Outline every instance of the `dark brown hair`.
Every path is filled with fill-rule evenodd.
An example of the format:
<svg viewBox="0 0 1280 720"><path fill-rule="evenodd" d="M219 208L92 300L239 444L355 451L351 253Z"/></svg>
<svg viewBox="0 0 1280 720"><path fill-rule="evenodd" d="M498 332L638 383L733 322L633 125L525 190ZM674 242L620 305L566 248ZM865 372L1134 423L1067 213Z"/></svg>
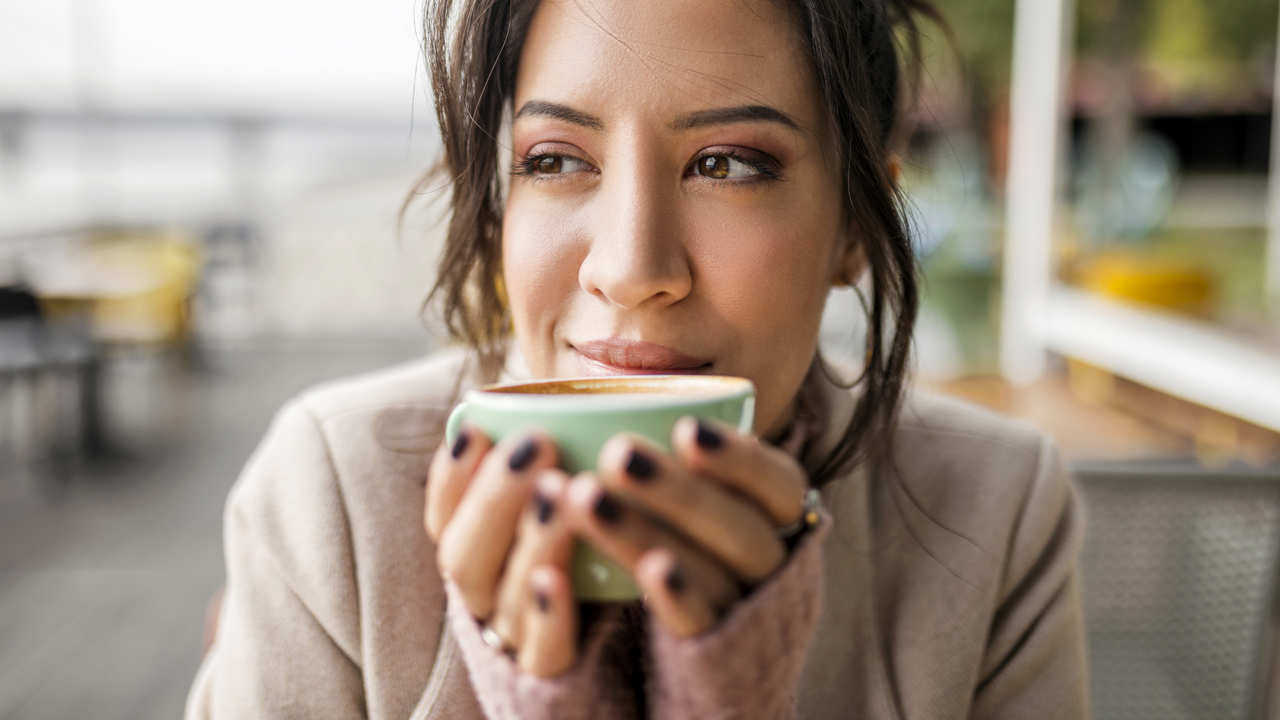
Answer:
<svg viewBox="0 0 1280 720"><path fill-rule="evenodd" d="M918 304L918 278L904 199L889 170L891 151L901 140L904 116L912 105L920 73L918 16L942 22L936 10L925 0L785 0L809 58L840 154L845 217L863 245L871 280L870 300L862 299L867 318L865 367L854 383L862 386L857 406L840 442L815 472L813 483L822 484L851 464L886 449L901 401ZM498 159L504 113L513 99L517 62L537 0L428 0L423 41L444 151L440 165L420 181L406 201L430 189L436 178L447 177L451 212L437 278L426 302L439 301L449 335L470 345L488 372L500 366L510 325L501 290L502 197Z"/></svg>

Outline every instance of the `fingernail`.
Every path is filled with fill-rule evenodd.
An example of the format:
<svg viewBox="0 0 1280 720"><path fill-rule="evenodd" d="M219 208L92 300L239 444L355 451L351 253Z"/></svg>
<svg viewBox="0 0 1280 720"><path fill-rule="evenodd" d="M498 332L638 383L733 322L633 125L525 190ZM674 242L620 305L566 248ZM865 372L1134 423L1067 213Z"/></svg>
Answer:
<svg viewBox="0 0 1280 720"><path fill-rule="evenodd" d="M534 590L534 598L538 608L541 612L546 613L549 609L549 605L550 603L549 598L542 590Z"/></svg>
<svg viewBox="0 0 1280 720"><path fill-rule="evenodd" d="M516 472L522 471L533 461L537 454L538 450L538 446L535 438L526 438L516 449L511 455L508 460L509 469Z"/></svg>
<svg viewBox="0 0 1280 720"><path fill-rule="evenodd" d="M633 449L630 454L625 467L626 473L634 479L642 482L646 482L652 480L655 474L656 468L651 458L638 450Z"/></svg>
<svg viewBox="0 0 1280 720"><path fill-rule="evenodd" d="M457 460L464 454L469 444L470 436L466 431L460 431L453 444L450 451L453 459Z"/></svg>
<svg viewBox="0 0 1280 720"><path fill-rule="evenodd" d="M679 594L685 589L685 580L683 575L680 571L678 567L672 567L667 574L665 578L665 585L672 594Z"/></svg>
<svg viewBox="0 0 1280 720"><path fill-rule="evenodd" d="M552 502L540 493L535 493L534 498L536 517L539 523L544 525L548 523L554 514L554 506Z"/></svg>
<svg viewBox="0 0 1280 720"><path fill-rule="evenodd" d="M596 517L606 524L615 524L620 520L622 512L622 506L606 493L602 493L593 506L593 512Z"/></svg>
<svg viewBox="0 0 1280 720"><path fill-rule="evenodd" d="M704 450L712 451L721 448L724 442L722 436L716 431L702 421L698 419L696 434L696 442L698 446Z"/></svg>

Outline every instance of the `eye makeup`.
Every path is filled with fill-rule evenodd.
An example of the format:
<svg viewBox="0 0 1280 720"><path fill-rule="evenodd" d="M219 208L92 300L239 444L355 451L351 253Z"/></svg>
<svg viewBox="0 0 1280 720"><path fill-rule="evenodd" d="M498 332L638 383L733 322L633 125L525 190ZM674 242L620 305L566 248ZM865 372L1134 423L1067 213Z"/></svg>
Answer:
<svg viewBox="0 0 1280 720"><path fill-rule="evenodd" d="M767 153L747 148L732 146L708 148L699 152L685 169L683 177L709 183L742 185L783 179L781 163ZM511 175L540 181L553 180L559 181L581 172L600 173L589 162L572 155L556 152L534 152L522 158L516 158L512 164ZM749 175L733 177L735 163L752 171Z"/></svg>
<svg viewBox="0 0 1280 720"><path fill-rule="evenodd" d="M720 146L708 148L700 152L686 169L685 175L700 177L710 181L740 183L781 179L781 163L767 153L738 146ZM755 171L754 175L737 178L730 178L733 162L742 164Z"/></svg>

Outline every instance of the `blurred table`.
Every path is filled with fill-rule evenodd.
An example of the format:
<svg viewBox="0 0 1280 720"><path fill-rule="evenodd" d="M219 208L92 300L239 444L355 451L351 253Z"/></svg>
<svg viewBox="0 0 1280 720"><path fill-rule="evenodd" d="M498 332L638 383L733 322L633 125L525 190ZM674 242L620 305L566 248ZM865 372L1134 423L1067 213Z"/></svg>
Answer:
<svg viewBox="0 0 1280 720"><path fill-rule="evenodd" d="M24 274L50 317L83 319L88 322L95 338L111 343L180 344L190 332L188 305L199 277L200 255L195 243L184 236L153 232L103 231L92 236L28 254L24 259Z"/></svg>
<svg viewBox="0 0 1280 720"><path fill-rule="evenodd" d="M8 382L15 379L38 378L46 374L70 373L77 378L80 416L80 442L83 452L89 456L99 456L106 450L100 399L100 368L94 342L82 328L72 323L50 323L38 318L0 319L0 378Z"/></svg>

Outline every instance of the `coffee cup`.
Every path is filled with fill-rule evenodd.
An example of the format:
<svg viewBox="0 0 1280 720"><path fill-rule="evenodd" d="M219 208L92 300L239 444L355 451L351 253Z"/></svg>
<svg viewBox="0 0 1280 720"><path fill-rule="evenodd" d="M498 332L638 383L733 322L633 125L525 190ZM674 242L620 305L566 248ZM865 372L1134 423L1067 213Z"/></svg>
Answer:
<svg viewBox="0 0 1280 720"><path fill-rule="evenodd" d="M688 415L735 425L741 432L749 432L753 424L755 392L751 381L738 377L690 375L644 375L557 379L487 386L467 392L446 423L446 442L452 444L463 421L478 428L496 442L513 434L539 429L549 434L557 443L561 468L570 474L594 470L599 452L607 440L620 432L631 432L644 437L670 452L672 430L677 420ZM576 597L583 601L608 602L636 599L640 594L629 572L583 541L576 544L569 572Z"/></svg>

